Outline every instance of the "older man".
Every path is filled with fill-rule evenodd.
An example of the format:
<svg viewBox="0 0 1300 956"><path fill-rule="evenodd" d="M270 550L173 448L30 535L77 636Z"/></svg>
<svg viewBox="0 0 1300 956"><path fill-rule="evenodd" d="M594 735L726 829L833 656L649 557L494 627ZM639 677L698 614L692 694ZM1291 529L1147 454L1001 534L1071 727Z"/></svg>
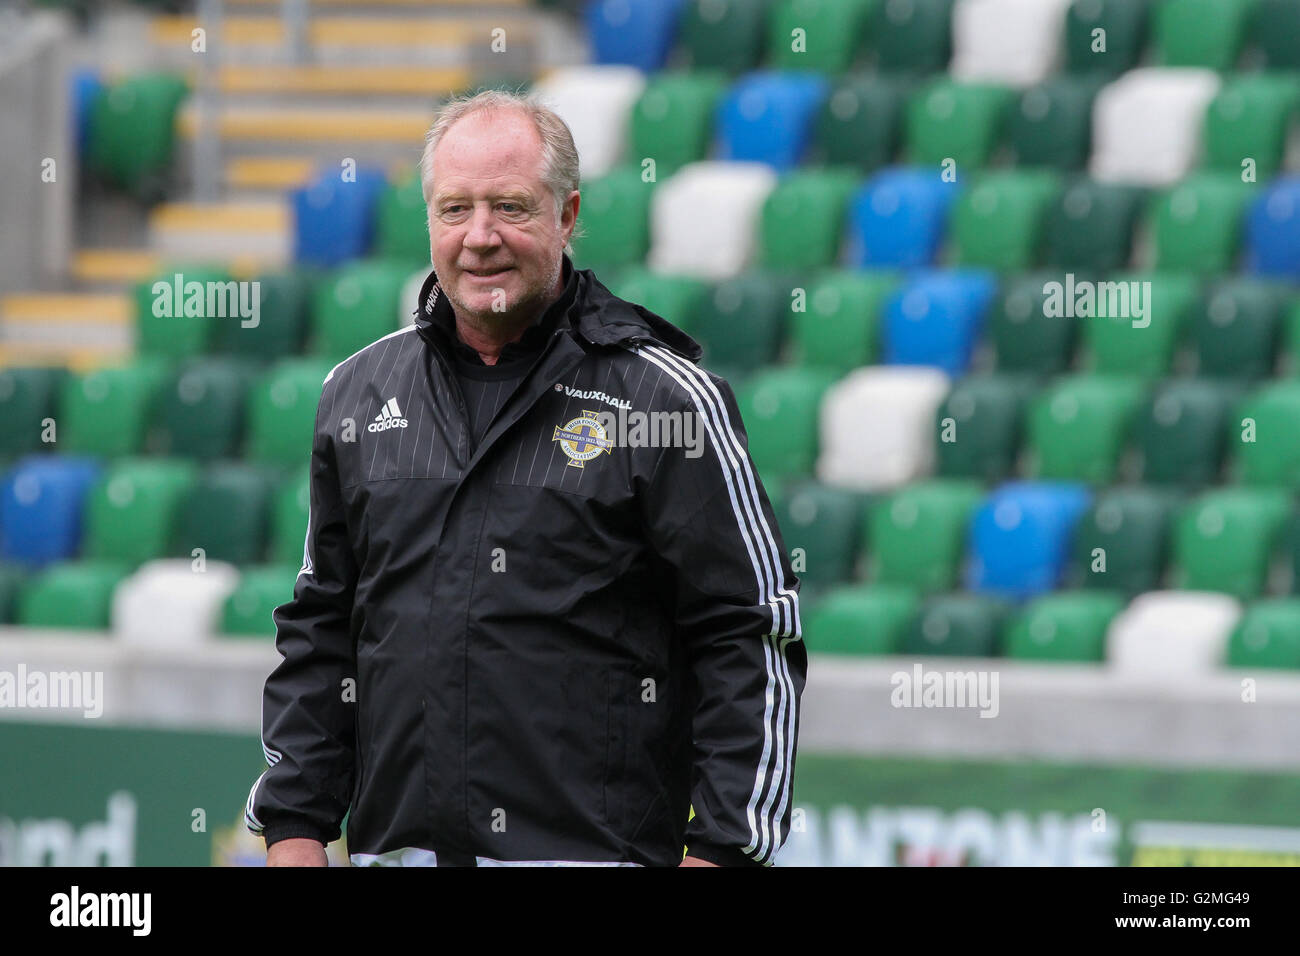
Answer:
<svg viewBox="0 0 1300 956"><path fill-rule="evenodd" d="M281 663L265 684L262 740L269 767L249 793L246 824L266 839L270 865L321 865L348 812L347 850L357 865L677 865L733 865L770 865L789 831L799 703L806 672L795 577L752 461L732 391L722 379L698 367L701 347L667 321L614 295L566 254L579 212L578 157L567 127L553 112L523 97L492 91L448 105L430 131L422 165L434 268L421 292L414 325L381 339L337 366L324 381L311 460L311 506L304 560L292 600L274 612Z"/></svg>

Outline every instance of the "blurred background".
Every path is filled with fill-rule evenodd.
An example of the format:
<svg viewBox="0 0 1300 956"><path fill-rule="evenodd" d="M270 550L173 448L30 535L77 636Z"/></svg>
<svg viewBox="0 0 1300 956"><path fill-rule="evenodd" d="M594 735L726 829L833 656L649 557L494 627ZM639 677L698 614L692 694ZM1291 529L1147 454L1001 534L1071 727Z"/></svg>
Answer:
<svg viewBox="0 0 1300 956"><path fill-rule="evenodd" d="M276 663L272 609L290 598L302 556L312 424L323 378L335 363L408 321L430 264L417 161L436 106L451 95L487 87L536 91L572 126L584 171L576 265L697 337L709 366L735 385L757 464L803 584L803 628L812 658L801 723L793 832L778 865L1300 865L1300 9L1297 0L600 0L596 2L353 0L44 0L0 9L0 864L261 865L265 848L241 823L247 791L265 765L258 739L262 682ZM256 313L237 300L256 281Z"/></svg>

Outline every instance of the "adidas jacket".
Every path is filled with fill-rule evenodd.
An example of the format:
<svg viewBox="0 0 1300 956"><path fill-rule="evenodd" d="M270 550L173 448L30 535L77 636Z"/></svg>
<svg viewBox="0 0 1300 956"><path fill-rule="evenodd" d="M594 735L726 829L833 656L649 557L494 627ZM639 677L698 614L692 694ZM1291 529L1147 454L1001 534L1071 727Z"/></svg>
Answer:
<svg viewBox="0 0 1300 956"><path fill-rule="evenodd" d="M667 321L614 295L588 270L580 270L575 302L558 320L543 354L471 455L459 387L428 320L439 289L431 273L413 326L381 339L337 366L326 379L315 423L307 546L292 600L274 611L280 663L266 682L261 726L267 768L249 792L245 823L269 844L292 836L334 841L347 814L347 846L354 864L518 863L677 864L683 851L718 864L771 864L789 830L799 713L808 659L800 634L798 590L771 507L751 461L733 393L724 380L697 367L701 347ZM696 417L698 444L671 448L635 430L636 412Z"/></svg>

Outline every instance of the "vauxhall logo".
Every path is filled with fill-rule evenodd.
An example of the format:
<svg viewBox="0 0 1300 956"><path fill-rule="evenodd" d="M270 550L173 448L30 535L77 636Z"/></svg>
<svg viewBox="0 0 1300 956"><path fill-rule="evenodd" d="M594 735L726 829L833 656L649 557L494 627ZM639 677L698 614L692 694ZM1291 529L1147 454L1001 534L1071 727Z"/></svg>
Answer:
<svg viewBox="0 0 1300 956"><path fill-rule="evenodd" d="M409 424L408 420L403 417L395 398L390 398L374 421L368 425L368 432L377 433L394 428L407 428Z"/></svg>

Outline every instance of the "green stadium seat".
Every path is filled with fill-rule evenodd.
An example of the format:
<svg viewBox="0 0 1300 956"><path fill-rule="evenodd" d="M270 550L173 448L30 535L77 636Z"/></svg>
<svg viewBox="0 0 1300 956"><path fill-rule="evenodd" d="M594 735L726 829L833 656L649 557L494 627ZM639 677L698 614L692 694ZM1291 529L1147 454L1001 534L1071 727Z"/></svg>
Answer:
<svg viewBox="0 0 1300 956"><path fill-rule="evenodd" d="M938 166L950 159L956 162L959 183L963 172L978 169L986 165L995 147L999 144L1014 97L1010 89L989 84L961 83L939 76L923 86L909 100L906 116L906 135L907 155L913 164Z"/></svg>
<svg viewBox="0 0 1300 956"><path fill-rule="evenodd" d="M1280 488L1227 487L1207 491L1188 504L1175 521L1174 536L1175 585L1185 589L1225 592L1242 599L1256 598L1265 590L1275 552L1279 549L1291 510L1290 493Z"/></svg>
<svg viewBox="0 0 1300 956"><path fill-rule="evenodd" d="M15 623L18 611L19 598L26 586L30 573L21 565L9 562L0 562L0 624L7 625Z"/></svg>
<svg viewBox="0 0 1300 956"><path fill-rule="evenodd" d="M821 399L836 377L824 370L778 367L760 371L741 382L735 390L742 420L748 434L748 450L765 484L812 475L818 449L819 414Z"/></svg>
<svg viewBox="0 0 1300 956"><path fill-rule="evenodd" d="M803 619L803 637L811 652L852 656L880 656L897 654L906 634L910 631L919 608L919 597L908 588L875 586L855 586L835 590L816 603Z"/></svg>
<svg viewBox="0 0 1300 956"><path fill-rule="evenodd" d="M1091 590L1087 591L1063 591L1041 595L1033 599L1017 612L1007 627L1004 637L1004 656L1020 660L1099 663L1104 660L1106 631L1111 621L1125 605L1125 598L1117 593Z"/></svg>
<svg viewBox="0 0 1300 956"><path fill-rule="evenodd" d="M86 530L83 548L83 557L135 565L170 554L172 537L182 503L198 478L199 470L195 463L186 460L141 458L120 460L92 488L86 505Z"/></svg>
<svg viewBox="0 0 1300 956"><path fill-rule="evenodd" d="M307 462L311 454L316 414L325 379L333 367L328 360L302 358L280 361L251 387L248 402L248 444L245 456L256 462L292 468Z"/></svg>
<svg viewBox="0 0 1300 956"><path fill-rule="evenodd" d="M852 579L860 551L861 514L866 496L846 489L833 487L814 481L796 482L786 489L779 504L774 502L774 509L784 543L805 591L832 586Z"/></svg>
<svg viewBox="0 0 1300 956"><path fill-rule="evenodd" d="M1161 382L1139 416L1134 430L1141 480L1149 484L1195 487L1216 484L1222 472L1231 413L1244 391L1239 384L1199 378L1180 378Z"/></svg>
<svg viewBox="0 0 1300 956"><path fill-rule="evenodd" d="M304 462L302 467L281 482L275 493L272 504L270 560L275 563L301 567L305 555L305 539L309 518L310 494L310 465Z"/></svg>
<svg viewBox="0 0 1300 956"><path fill-rule="evenodd" d="M1247 395L1238 405L1227 425L1233 477L1244 484L1300 488L1300 401L1300 381L1286 380L1267 383Z"/></svg>
<svg viewBox="0 0 1300 956"><path fill-rule="evenodd" d="M245 304L238 285L227 270L208 267L177 266L135 285L134 292L138 352L147 355L156 355L171 359L195 357L210 351L217 327L222 324L241 324L240 310Z"/></svg>
<svg viewBox="0 0 1300 956"><path fill-rule="evenodd" d="M1162 65L1172 67L1203 67L1222 71L1231 69L1237 61L1246 37L1253 0L1163 0L1153 11L1153 39L1159 61Z"/></svg>
<svg viewBox="0 0 1300 956"><path fill-rule="evenodd" d="M846 206L858 183L857 174L846 170L798 170L782 178L766 199L761 213L759 253L760 263L771 269L812 269L833 266L837 263L841 237L844 231Z"/></svg>
<svg viewBox="0 0 1300 956"><path fill-rule="evenodd" d="M904 107L914 87L913 79L872 73L856 73L839 77L819 112L812 154L813 161L822 165L870 172L891 162L898 151Z"/></svg>
<svg viewBox="0 0 1300 956"><path fill-rule="evenodd" d="M109 561L74 561L55 564L34 576L19 597L16 624L25 627L58 628L85 630L106 630L110 627L113 595L117 587L127 576L130 569L122 563Z"/></svg>
<svg viewBox="0 0 1300 956"><path fill-rule="evenodd" d="M1161 588L1169 557L1172 522L1185 502L1185 496L1176 489L1137 485L1105 488L1098 492L1076 526L1067 578L1073 587L1132 595Z"/></svg>
<svg viewBox="0 0 1300 956"><path fill-rule="evenodd" d="M848 70L863 53L866 47L876 0L779 0L770 10L768 33L768 58L771 68L779 70L816 70L831 73L842 73Z"/></svg>
<svg viewBox="0 0 1300 956"><path fill-rule="evenodd" d="M643 171L641 163L647 158L654 159L656 180L661 181L688 163L706 159L712 141L716 109L728 87L726 72L702 71L666 71L651 75L631 114L628 144L630 163L639 177Z"/></svg>
<svg viewBox="0 0 1300 956"><path fill-rule="evenodd" d="M1022 92L1009 115L1008 126L1008 141L1019 166L1046 166L1066 170L1081 169L1086 163L1090 154L1092 104L1103 80L1098 75L1078 76L1064 75L1049 80Z"/></svg>
<svg viewBox="0 0 1300 956"><path fill-rule="evenodd" d="M755 270L721 281L698 301L688 323L692 335L704 348L702 363L730 380L741 377L760 367L774 362L785 335L785 329L798 281L787 275Z"/></svg>
<svg viewBox="0 0 1300 956"><path fill-rule="evenodd" d="M155 405L166 382L170 367L164 360L154 357L138 359L131 364L107 367L68 377L63 386L58 415L58 449L62 451L92 455L115 456L134 454L142 448Z"/></svg>
<svg viewBox="0 0 1300 956"><path fill-rule="evenodd" d="M223 354L269 360L302 353L310 318L311 304L315 287L322 277L313 269L301 267L291 271L263 274L254 279L257 284L260 309L256 324L245 325L243 321L219 323L214 340L215 350Z"/></svg>
<svg viewBox="0 0 1300 956"><path fill-rule="evenodd" d="M1229 279L1215 284L1194 309L1191 334L1198 360L1197 374L1204 377L1250 379L1270 377L1276 365L1286 290L1277 284L1246 277Z"/></svg>
<svg viewBox="0 0 1300 956"><path fill-rule="evenodd" d="M875 363L878 355L881 312L890 295L898 288L900 280L897 274L859 270L836 270L821 274L809 284L803 310L793 312L791 330L795 362L806 367L819 367L844 375L858 367Z"/></svg>
<svg viewBox="0 0 1300 956"><path fill-rule="evenodd" d="M1283 162L1290 128L1300 105L1300 82L1292 75L1268 74L1243 74L1226 83L1208 109L1205 122L1204 161L1206 168L1242 177L1244 171L1243 162L1248 159L1253 160L1256 180L1266 180L1276 174Z"/></svg>
<svg viewBox="0 0 1300 956"><path fill-rule="evenodd" d="M1100 73L1113 76L1133 69L1141 58L1147 40L1149 3L1144 0L1075 0L1067 12L1065 38L1066 67L1070 73Z"/></svg>
<svg viewBox="0 0 1300 956"><path fill-rule="evenodd" d="M1034 398L1027 414L1027 442L1031 455L1031 473L1038 478L1068 480L1104 484L1113 480L1120 458L1131 436L1132 424L1143 398L1144 386L1140 380L1084 373L1058 378Z"/></svg>
<svg viewBox="0 0 1300 956"><path fill-rule="evenodd" d="M428 213L424 199L420 170L415 168L395 182L391 182L381 191L376 205L375 234L375 248L378 255L397 261L409 261L414 265L431 262L431 247L428 229Z"/></svg>
<svg viewBox="0 0 1300 956"><path fill-rule="evenodd" d="M1198 280L1190 275L1128 272L1113 274L1097 285L1092 317L1082 319L1087 368L1098 373L1154 378L1162 376L1170 369L1176 351L1183 343L1199 293ZM1137 290L1144 315L1132 293Z"/></svg>
<svg viewBox="0 0 1300 956"><path fill-rule="evenodd" d="M1070 367L1076 343L1078 321L1063 314L1051 314L1045 303L1048 296L1048 282L1062 282L1062 277L1057 273L1040 272L1011 276L1004 284L989 313L989 339L992 345L998 373L1023 373L1039 375L1056 375Z"/></svg>
<svg viewBox="0 0 1300 956"><path fill-rule="evenodd" d="M932 479L912 482L873 502L869 510L867 539L870 545L870 579L877 584L908 586L919 591L947 591L957 585L961 562L966 550L968 528L972 515L985 496L984 484L975 480Z"/></svg>
<svg viewBox="0 0 1300 956"><path fill-rule="evenodd" d="M1266 598L1248 604L1229 638L1226 665L1231 668L1272 669L1300 670L1300 598Z"/></svg>
<svg viewBox="0 0 1300 956"><path fill-rule="evenodd" d="M1243 213L1254 192L1252 184L1243 183L1238 173L1197 173L1156 197L1152 214L1157 267L1164 270L1185 270L1198 273L1227 271L1233 268L1241 241Z"/></svg>
<svg viewBox="0 0 1300 956"><path fill-rule="evenodd" d="M666 319L689 333L689 319L701 299L707 294L709 286L704 280L690 276L670 275L654 272L644 267L632 267L621 273L618 280L606 285L616 296L641 305L648 310Z"/></svg>
<svg viewBox="0 0 1300 956"><path fill-rule="evenodd" d="M1098 182L1082 177L1070 183L1049 211L1046 229L1046 259L1048 264L1068 269L1088 270L1105 273L1125 268L1129 265L1135 227L1147 197L1146 191L1138 187Z"/></svg>
<svg viewBox="0 0 1300 956"><path fill-rule="evenodd" d="M125 189L142 200L162 199L173 160L177 111L188 92L186 81L179 76L166 73L149 73L130 77L106 86L96 94L90 105L86 142L86 168L105 183Z"/></svg>
<svg viewBox="0 0 1300 956"><path fill-rule="evenodd" d="M946 70L951 58L951 27L953 0L885 0L877 6L877 15L872 28L873 46L876 52L878 68L885 73L902 73L925 76Z"/></svg>
<svg viewBox="0 0 1300 956"><path fill-rule="evenodd" d="M399 299L403 287L413 271L410 265L389 260L369 260L346 263L316 290L313 303L313 353L340 362L398 328Z"/></svg>
<svg viewBox="0 0 1300 956"><path fill-rule="evenodd" d="M1300 35L1300 6L1292 0L1258 0L1252 26L1253 41L1263 56L1265 66L1271 70L1300 70L1300 44L1295 43L1295 38Z"/></svg>
<svg viewBox="0 0 1300 956"><path fill-rule="evenodd" d="M639 168L623 167L583 185L579 218L585 234L574 241L576 267L600 270L642 263L649 249L650 225L650 204L654 183L643 181Z"/></svg>
<svg viewBox="0 0 1300 956"><path fill-rule="evenodd" d="M0 367L0 460L19 457L46 447L42 440L46 419L57 419L57 398L62 391L67 375L65 369L54 367Z"/></svg>
<svg viewBox="0 0 1300 956"><path fill-rule="evenodd" d="M1037 386L1031 376L1000 375L971 375L958 379L936 412L936 462L938 475L951 478L973 478L988 482L1000 481L1012 472L1020 444L1025 409ZM954 424L953 441L944 441L945 423L950 418Z"/></svg>
<svg viewBox="0 0 1300 956"><path fill-rule="evenodd" d="M196 360L185 364L176 374L158 400L150 449L161 454L200 459L213 459L237 456L243 445L246 396L249 389L261 370L260 363L245 359L219 357Z"/></svg>
<svg viewBox="0 0 1300 956"><path fill-rule="evenodd" d="M957 264L1003 270L1022 270L1032 267L1041 255L1044 224L1047 211L1061 193L1060 179L1049 170L1014 170L985 173L977 177L972 187L962 192L955 201L952 214L951 233Z"/></svg>
<svg viewBox="0 0 1300 956"><path fill-rule="evenodd" d="M259 563L262 559L267 547L272 495L275 484L273 474L261 467L239 463L224 462L206 466L180 504L172 543L173 553L179 557L193 558L195 549L201 549L206 560L227 562L239 565Z"/></svg>
<svg viewBox="0 0 1300 956"><path fill-rule="evenodd" d="M1012 602L987 594L958 592L931 596L924 601L910 628L904 634L899 653L905 655L936 655L958 657L992 657L998 654L1001 634L1014 608Z"/></svg>
<svg viewBox="0 0 1300 956"><path fill-rule="evenodd" d="M683 17L679 39L693 70L721 69L731 74L746 72L758 66L763 57L767 41L767 18L775 0L689 0Z"/></svg>
<svg viewBox="0 0 1300 956"><path fill-rule="evenodd" d="M260 638L272 643L276 635L276 627L273 616L274 609L292 600L299 569L297 564L248 567L242 570L238 586L227 599L223 608L220 632L223 636L239 638Z"/></svg>

